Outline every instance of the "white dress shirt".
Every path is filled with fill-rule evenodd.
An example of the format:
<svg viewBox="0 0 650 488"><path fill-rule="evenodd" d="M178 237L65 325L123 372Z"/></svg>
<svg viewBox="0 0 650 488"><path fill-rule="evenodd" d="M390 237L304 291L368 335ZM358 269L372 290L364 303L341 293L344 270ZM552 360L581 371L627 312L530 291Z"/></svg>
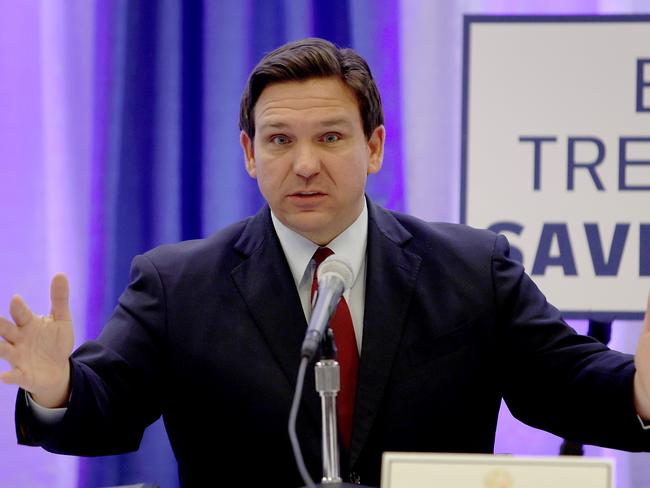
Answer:
<svg viewBox="0 0 650 488"><path fill-rule="evenodd" d="M354 329L358 350L361 351L365 298L366 270L366 255L368 220L367 206L364 200L364 206L360 215L346 230L326 245L335 253L347 261L351 266L355 277L353 286L343 294L349 307ZM320 246L314 243L282 224L272 212L272 221L287 260L299 294L305 318L309 322L311 311L310 295L315 263L312 258L314 253Z"/></svg>

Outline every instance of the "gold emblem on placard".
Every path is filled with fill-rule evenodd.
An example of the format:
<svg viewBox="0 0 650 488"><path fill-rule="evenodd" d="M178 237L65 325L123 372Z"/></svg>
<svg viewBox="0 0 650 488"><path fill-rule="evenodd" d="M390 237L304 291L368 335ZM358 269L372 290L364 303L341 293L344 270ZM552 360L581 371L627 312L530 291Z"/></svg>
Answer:
<svg viewBox="0 0 650 488"><path fill-rule="evenodd" d="M511 475L507 471L500 469L496 469L488 472L484 479L484 488L513 488L513 480Z"/></svg>

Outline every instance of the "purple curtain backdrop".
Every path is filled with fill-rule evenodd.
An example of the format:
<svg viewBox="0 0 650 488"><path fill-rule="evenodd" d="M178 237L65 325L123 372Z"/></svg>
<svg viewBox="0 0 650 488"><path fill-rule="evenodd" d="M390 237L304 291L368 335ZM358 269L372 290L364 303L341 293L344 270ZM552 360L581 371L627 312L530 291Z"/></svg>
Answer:
<svg viewBox="0 0 650 488"><path fill-rule="evenodd" d="M285 42L314 34L357 49L370 63L383 95L388 137L384 170L369 181L370 195L391 208L404 210L429 220L458 221L459 204L462 19L463 13L542 14L649 13L647 0L474 0L437 2L408 0L262 0L185 2L177 0L151 2L56 0L49 2L0 0L0 230L0 314L6 315L10 295L20 292L39 313L48 313L48 282L54 271L66 271L71 281L76 343L96 336L127 280L131 256L159 244L207 234L256 210L262 202L254 182L245 174L238 139L237 117L240 91L250 69L263 53ZM148 480L175 487L175 465L159 422L147 431L139 454L82 461L16 445L13 424L14 388L0 385L0 486L97 486ZM525 454L556 454L561 440L521 425L503 410L495 451ZM612 453L593 448L588 454L617 456L619 487L641 486L642 467L648 455ZM633 351L639 323L614 328L613 347ZM584 333L587 324L573 324Z"/></svg>

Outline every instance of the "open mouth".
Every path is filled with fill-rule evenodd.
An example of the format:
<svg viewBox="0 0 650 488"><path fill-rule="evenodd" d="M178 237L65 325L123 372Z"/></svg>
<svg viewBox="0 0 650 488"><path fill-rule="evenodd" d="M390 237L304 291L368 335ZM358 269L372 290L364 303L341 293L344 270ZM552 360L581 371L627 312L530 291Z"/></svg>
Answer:
<svg viewBox="0 0 650 488"><path fill-rule="evenodd" d="M320 192L314 191L307 191L303 192L296 192L290 196L302 198L306 198L318 196L323 196L324 194Z"/></svg>
<svg viewBox="0 0 650 488"><path fill-rule="evenodd" d="M300 208L305 209L312 209L321 204L321 202L328 196L324 193L316 191L304 191L300 192L296 192L288 196L291 201Z"/></svg>

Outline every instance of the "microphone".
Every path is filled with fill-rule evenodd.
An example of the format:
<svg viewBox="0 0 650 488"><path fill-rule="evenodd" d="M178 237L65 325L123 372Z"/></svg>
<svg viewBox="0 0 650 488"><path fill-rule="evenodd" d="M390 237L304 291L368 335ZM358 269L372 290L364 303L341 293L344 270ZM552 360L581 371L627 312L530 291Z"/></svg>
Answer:
<svg viewBox="0 0 650 488"><path fill-rule="evenodd" d="M318 269L318 287L315 304L302 347L301 355L311 360L319 347L321 340L344 292L351 287L354 282L354 273L350 265L343 259L335 255L331 255L322 262Z"/></svg>

